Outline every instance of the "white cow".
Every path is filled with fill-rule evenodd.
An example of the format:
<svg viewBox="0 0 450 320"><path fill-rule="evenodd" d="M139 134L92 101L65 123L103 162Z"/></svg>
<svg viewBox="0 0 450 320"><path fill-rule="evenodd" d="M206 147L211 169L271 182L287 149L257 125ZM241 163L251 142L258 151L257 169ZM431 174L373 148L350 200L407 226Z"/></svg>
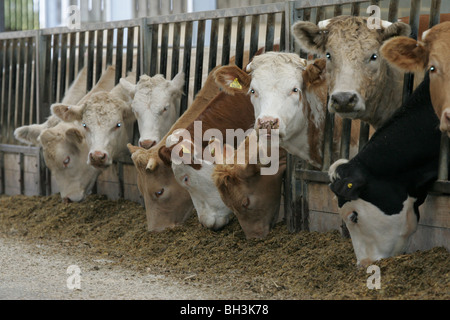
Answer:
<svg viewBox="0 0 450 320"><path fill-rule="evenodd" d="M82 201L86 195L90 193L100 171L88 165L85 160L88 154L87 146L81 125L77 122L65 123L55 116L51 115L44 124L35 124L18 128L15 131L15 136L18 140L28 144L33 144L37 146L42 146L45 163L50 170L64 202L75 202ZM110 66L103 72L101 77L92 90L80 100L81 94L86 92L86 85L87 75L86 68L82 70L66 93L63 99L63 103L71 104L82 103L93 94L99 91L106 90L110 90L114 87L115 71L115 66Z"/></svg>
<svg viewBox="0 0 450 320"><path fill-rule="evenodd" d="M131 141L133 130L133 125L136 119L131 109L131 105L133 97L133 93L128 91L126 86L123 85L124 81L135 82L135 73L128 75L125 81L123 78L110 92L104 91L94 93L86 100L82 104L76 105L61 104L57 103L51 106L52 114L67 122L79 121L83 127L84 132L89 149L89 153L87 157L87 163L97 168L102 169L106 168L122 155L128 152L127 143Z"/></svg>
<svg viewBox="0 0 450 320"><path fill-rule="evenodd" d="M134 93L134 97L132 105L132 109L137 120L140 134L139 145L144 148L148 149L157 144L168 131L180 115L180 101L184 84L184 73L180 72L175 76L173 80L168 80L159 74L152 77L145 75L141 76L138 83L134 85L126 81L121 84L128 87L128 91Z"/></svg>

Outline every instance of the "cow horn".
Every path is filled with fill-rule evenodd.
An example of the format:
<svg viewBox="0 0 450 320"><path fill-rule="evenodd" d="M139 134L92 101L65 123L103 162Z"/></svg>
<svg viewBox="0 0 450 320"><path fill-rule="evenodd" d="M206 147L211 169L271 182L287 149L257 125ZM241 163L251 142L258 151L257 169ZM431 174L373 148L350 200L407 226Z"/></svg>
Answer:
<svg viewBox="0 0 450 320"><path fill-rule="evenodd" d="M157 168L158 164L156 160L152 157L153 158L150 158L147 165L146 170L150 170L148 171L152 172Z"/></svg>
<svg viewBox="0 0 450 320"><path fill-rule="evenodd" d="M426 36L430 33L428 32L432 29L429 29L425 31L422 33L422 39L421 37L422 41L425 40Z"/></svg>
<svg viewBox="0 0 450 320"><path fill-rule="evenodd" d="M246 72L248 72L248 73L252 71L251 64L252 66L252 62L251 62L247 64L246 68Z"/></svg>
<svg viewBox="0 0 450 320"><path fill-rule="evenodd" d="M384 28L388 28L391 24L392 26L392 22L390 22L386 20L381 20L381 26Z"/></svg>

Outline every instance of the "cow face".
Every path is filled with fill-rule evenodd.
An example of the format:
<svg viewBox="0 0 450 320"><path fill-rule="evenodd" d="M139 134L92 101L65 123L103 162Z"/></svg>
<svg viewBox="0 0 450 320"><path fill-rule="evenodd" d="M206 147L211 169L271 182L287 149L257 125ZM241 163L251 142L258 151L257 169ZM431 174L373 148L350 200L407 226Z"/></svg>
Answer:
<svg viewBox="0 0 450 320"><path fill-rule="evenodd" d="M400 73L395 73L380 55L379 50L383 42L394 36L409 35L410 27L406 24L399 22L391 24L383 23L380 29L369 29L367 25L367 19L359 17L340 16L329 20L320 22L318 26L310 22L301 21L292 26L292 31L297 41L305 50L322 55L328 60L326 68L328 85L330 96L328 107L329 111L339 113L343 118L361 119L368 122L377 128L391 115L385 111L387 105L392 104L397 108L401 103L401 97L398 93L398 88L401 88L402 78ZM380 104L383 110L376 110Z"/></svg>
<svg viewBox="0 0 450 320"><path fill-rule="evenodd" d="M298 141L299 137L306 139L306 134L302 135L298 133L306 128L306 119L303 111L302 92L303 85L302 74L306 67L306 61L295 54L274 52L269 52L255 57L247 67L249 73L228 67L223 67L215 72L216 80L224 89L226 93L233 94L237 91L249 92L255 112L255 130L266 129L270 136L273 129L278 129L279 137L281 146L292 153L298 154L298 145L306 144Z"/></svg>
<svg viewBox="0 0 450 320"><path fill-rule="evenodd" d="M132 85L135 92L132 108L138 123L140 135L139 144L142 147L147 149L157 144L168 131L175 122L179 115L180 110L179 105L184 83L184 72L179 72L172 81L166 79L161 75L155 75L153 78L146 75L141 76L137 85Z"/></svg>
<svg viewBox="0 0 450 320"><path fill-rule="evenodd" d="M338 210L341 217L346 224L351 236L353 246L357 260L357 265L366 267L378 260L400 254L404 251L410 237L417 228L418 219L414 212L414 203L416 199L409 197L403 202L402 210L398 214L388 215L382 211L376 206L369 202L361 199L347 202Z"/></svg>
<svg viewBox="0 0 450 320"><path fill-rule="evenodd" d="M85 196L90 193L100 171L87 164L85 160L89 151L82 132L83 128L79 125L61 122L55 127L43 130L39 138L42 145L45 162L52 174L60 191L61 196L65 202L78 202L84 200Z"/></svg>
<svg viewBox="0 0 450 320"><path fill-rule="evenodd" d="M189 193L179 184L175 178L171 167L163 162L159 156L155 147L149 150L128 144L128 148L132 154L132 159L137 170L138 187L144 198L145 203L148 231L162 231L167 228L171 228L183 224L192 213L193 205Z"/></svg>
<svg viewBox="0 0 450 320"><path fill-rule="evenodd" d="M87 143L90 149L87 159L87 163L99 169L103 169L111 165L116 158L126 151L126 145L131 135L132 129L132 125L135 119L130 105L112 93L104 92L94 93L82 106L69 106L61 104L56 104L52 105L52 113L65 121L73 121L77 120L82 124Z"/></svg>
<svg viewBox="0 0 450 320"><path fill-rule="evenodd" d="M198 216L199 221L204 226L213 230L219 230L229 222L232 212L223 202L219 193L214 183L212 176L215 166L213 162L203 160L200 154L196 155L195 148L190 140L184 140L177 146L181 146L180 157L183 157L183 152L189 152L192 156L192 163L199 162L199 164L192 165L184 163L183 161L172 161L171 165L175 178L179 184L189 192ZM206 148L206 152L219 152L220 146L211 147L210 145Z"/></svg>
<svg viewBox="0 0 450 320"><path fill-rule="evenodd" d="M421 42L405 37L399 37L391 40L385 43L381 50L382 55L394 66L409 72L414 72L426 70L429 71L430 81L430 93L433 106L440 120L440 130L447 133L450 138L450 43L448 41L450 34L450 22L444 22L423 33Z"/></svg>

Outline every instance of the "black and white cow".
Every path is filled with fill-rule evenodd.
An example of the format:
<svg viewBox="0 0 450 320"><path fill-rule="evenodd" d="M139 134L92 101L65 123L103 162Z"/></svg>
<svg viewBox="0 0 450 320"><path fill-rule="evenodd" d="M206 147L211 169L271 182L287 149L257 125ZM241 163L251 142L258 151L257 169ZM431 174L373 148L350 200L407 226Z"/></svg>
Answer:
<svg viewBox="0 0 450 320"><path fill-rule="evenodd" d="M431 101L429 87L429 75L427 74L421 85L416 89L408 100L382 127L378 129L363 149L352 160L340 159L330 167L329 174L331 182L330 187L337 197L340 215L345 222L350 233L358 265L367 266L374 261L401 253L405 248L411 235L415 232L419 218L419 207L425 200L429 189L437 178L440 141L439 120L434 111Z"/></svg>

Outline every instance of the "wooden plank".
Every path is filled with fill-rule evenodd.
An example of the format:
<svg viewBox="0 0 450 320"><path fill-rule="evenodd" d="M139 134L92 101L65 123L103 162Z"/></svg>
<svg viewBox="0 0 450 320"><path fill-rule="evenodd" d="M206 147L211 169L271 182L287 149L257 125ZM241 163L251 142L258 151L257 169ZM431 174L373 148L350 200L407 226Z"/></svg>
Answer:
<svg viewBox="0 0 450 320"><path fill-rule="evenodd" d="M317 211L333 213L337 213L338 211L337 201L334 194L330 189L328 185L319 183L309 182L308 185L308 197L309 209L313 211Z"/></svg>
<svg viewBox="0 0 450 320"><path fill-rule="evenodd" d="M450 196L437 195L429 194L425 202L419 209L421 213L419 224L424 225L430 226L450 229Z"/></svg>
<svg viewBox="0 0 450 320"><path fill-rule="evenodd" d="M4 158L4 165L5 171L7 170L11 171L15 171L19 172L20 170L20 159L19 154L13 154L5 153Z"/></svg>
<svg viewBox="0 0 450 320"><path fill-rule="evenodd" d="M419 225L415 233L411 236L409 244L406 252L410 253L414 252L418 250L428 250L435 247L444 247L450 251L450 229L446 228L441 228L433 227L429 226Z"/></svg>
<svg viewBox="0 0 450 320"><path fill-rule="evenodd" d="M339 215L335 213L319 211L311 210L309 212L309 231L326 232L333 230L340 230L341 223L341 219Z"/></svg>

